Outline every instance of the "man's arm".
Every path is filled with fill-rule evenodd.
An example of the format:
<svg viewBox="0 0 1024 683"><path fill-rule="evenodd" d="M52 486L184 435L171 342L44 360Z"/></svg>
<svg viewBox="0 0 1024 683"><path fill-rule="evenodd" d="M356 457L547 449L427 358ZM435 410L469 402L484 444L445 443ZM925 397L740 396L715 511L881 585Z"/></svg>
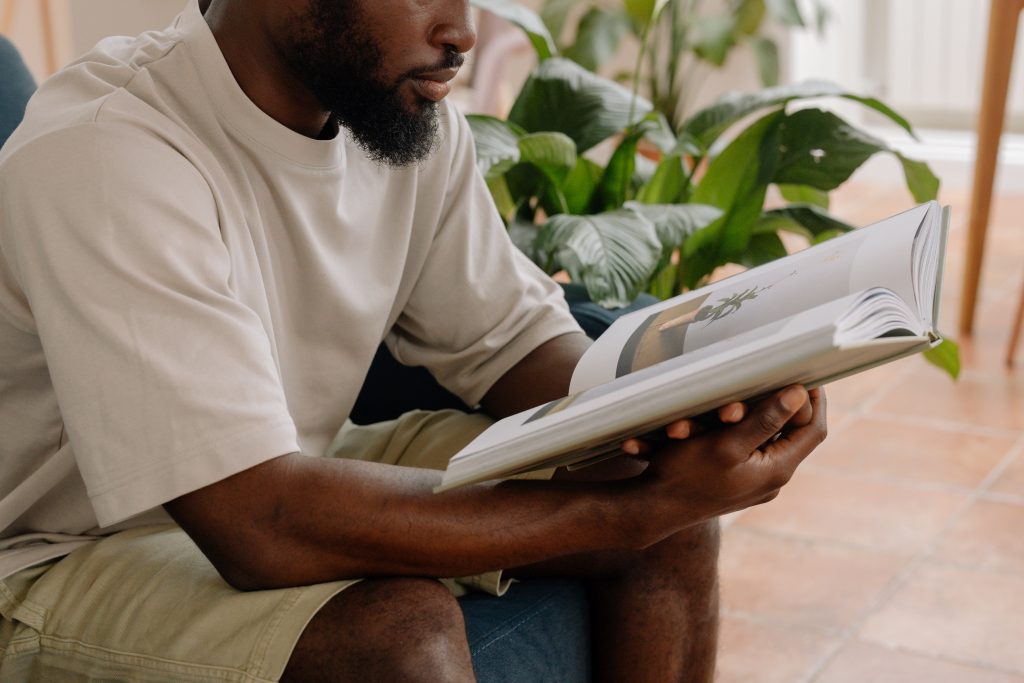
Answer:
<svg viewBox="0 0 1024 683"><path fill-rule="evenodd" d="M762 448L808 401L802 388L790 388L753 407L742 422L663 447L658 454L658 466L624 482L515 481L476 485L436 495L431 491L440 481L440 473L364 462L285 455L169 502L166 507L232 585L248 589L280 587L367 576L463 576L504 567L523 566L559 556L590 551L646 547L690 525L770 498L787 480L801 460L825 437L824 397L813 393L814 419ZM484 401L490 410L503 415L564 394L575 360L589 342L567 334L537 348L496 384Z"/></svg>
<svg viewBox="0 0 1024 683"><path fill-rule="evenodd" d="M506 417L567 395L572 374L579 360L593 342L581 332L555 337L535 349L501 377L482 399L481 404L488 413L497 418Z"/></svg>

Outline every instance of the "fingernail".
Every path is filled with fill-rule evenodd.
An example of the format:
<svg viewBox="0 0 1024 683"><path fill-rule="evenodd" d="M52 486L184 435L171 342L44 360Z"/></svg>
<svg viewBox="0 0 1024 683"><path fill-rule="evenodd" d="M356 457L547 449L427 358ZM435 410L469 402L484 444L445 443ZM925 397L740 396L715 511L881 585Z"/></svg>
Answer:
<svg viewBox="0 0 1024 683"><path fill-rule="evenodd" d="M638 446L635 442L631 441L623 442L622 449L623 451L630 455L635 455L639 454L639 450Z"/></svg>
<svg viewBox="0 0 1024 683"><path fill-rule="evenodd" d="M805 393L803 389L799 387L793 387L786 390L781 397L781 402L784 408L790 411L795 411L801 407L805 399Z"/></svg>

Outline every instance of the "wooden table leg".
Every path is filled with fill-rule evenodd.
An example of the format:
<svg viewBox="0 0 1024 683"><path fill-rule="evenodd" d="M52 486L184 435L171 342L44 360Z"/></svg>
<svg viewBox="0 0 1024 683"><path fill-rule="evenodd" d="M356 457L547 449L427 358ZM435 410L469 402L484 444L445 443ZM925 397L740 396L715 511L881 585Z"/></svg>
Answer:
<svg viewBox="0 0 1024 683"><path fill-rule="evenodd" d="M978 127L978 139L969 223L965 269L961 302L960 323L961 335L971 335L982 264L986 234L1000 139L1005 115L1005 106L1020 13L1024 8L1024 0L991 0L984 79Z"/></svg>

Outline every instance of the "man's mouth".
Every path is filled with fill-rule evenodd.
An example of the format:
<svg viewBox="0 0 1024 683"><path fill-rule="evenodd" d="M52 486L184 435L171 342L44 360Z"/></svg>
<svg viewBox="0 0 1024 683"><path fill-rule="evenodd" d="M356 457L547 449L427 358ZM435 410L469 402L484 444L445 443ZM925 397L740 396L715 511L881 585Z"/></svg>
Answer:
<svg viewBox="0 0 1024 683"><path fill-rule="evenodd" d="M439 101L448 95L451 89L450 81L458 74L458 68L449 68L419 73L410 79L413 88L422 98L436 102Z"/></svg>

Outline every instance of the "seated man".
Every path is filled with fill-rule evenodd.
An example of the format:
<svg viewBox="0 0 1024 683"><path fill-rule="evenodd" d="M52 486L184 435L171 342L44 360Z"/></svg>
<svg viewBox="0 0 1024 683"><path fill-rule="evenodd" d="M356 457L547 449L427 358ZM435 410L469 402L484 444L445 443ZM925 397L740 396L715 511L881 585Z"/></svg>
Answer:
<svg viewBox="0 0 1024 683"><path fill-rule="evenodd" d="M467 122L443 100L474 36L466 0L194 0L168 30L108 40L40 87L21 126L0 152L0 651L1 680L471 681L473 672L461 613L453 596L468 586L500 593L511 577L565 576L589 582L596 675L612 681L709 681L713 674L717 627L717 516L771 499L825 434L824 396L794 386L748 408L736 404L719 410L722 424L697 433L688 421L669 426L669 445L623 444L631 456L573 476L484 484L433 495L447 458L490 423L482 414L412 413L392 423L356 427L345 420L381 338L402 363L426 366L448 389L497 418L561 396L587 341L568 314L559 289L511 246L476 165Z"/></svg>

